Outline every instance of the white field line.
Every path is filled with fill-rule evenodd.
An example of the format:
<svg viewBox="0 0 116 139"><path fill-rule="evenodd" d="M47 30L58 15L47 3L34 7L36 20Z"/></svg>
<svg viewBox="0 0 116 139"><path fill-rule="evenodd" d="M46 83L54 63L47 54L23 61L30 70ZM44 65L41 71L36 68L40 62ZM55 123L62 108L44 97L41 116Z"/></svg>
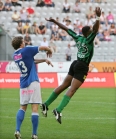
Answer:
<svg viewBox="0 0 116 139"><path fill-rule="evenodd" d="M76 101L72 100L69 102L74 103L81 103L85 104L83 103L87 104L86 103L98 104L102 104L106 105L104 104L112 105L116 105L116 103L110 102L112 103L107 102L109 103L105 102L98 102L84 101L77 101L79 100ZM19 99L15 98L17 99L7 98L0 98L0 100L14 101L19 101Z"/></svg>
<svg viewBox="0 0 116 139"><path fill-rule="evenodd" d="M74 120L72 119L77 120L116 120L116 118L105 118L101 117L91 118L93 117L89 118L91 117L85 118L83 118L79 117L81 118L73 117L68 117L68 118L63 116L63 119L69 119ZM9 118L15 119L17 117L5 116L0 116L0 118L10 119ZM53 117L49 116L51 117L47 117L50 119L55 118ZM24 118L29 118L30 120L31 116L30 114L30 117L26 117ZM46 118L41 116L40 116L42 118Z"/></svg>

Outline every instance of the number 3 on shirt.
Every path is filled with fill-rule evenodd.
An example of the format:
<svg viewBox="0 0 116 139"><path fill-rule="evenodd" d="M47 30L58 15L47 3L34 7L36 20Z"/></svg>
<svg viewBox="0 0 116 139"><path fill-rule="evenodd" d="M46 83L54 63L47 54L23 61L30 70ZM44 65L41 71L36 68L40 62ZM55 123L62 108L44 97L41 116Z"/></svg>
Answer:
<svg viewBox="0 0 116 139"><path fill-rule="evenodd" d="M22 61L18 62L20 63L16 63L19 68L21 72L22 73L26 73L27 71L27 67L26 67L24 62Z"/></svg>

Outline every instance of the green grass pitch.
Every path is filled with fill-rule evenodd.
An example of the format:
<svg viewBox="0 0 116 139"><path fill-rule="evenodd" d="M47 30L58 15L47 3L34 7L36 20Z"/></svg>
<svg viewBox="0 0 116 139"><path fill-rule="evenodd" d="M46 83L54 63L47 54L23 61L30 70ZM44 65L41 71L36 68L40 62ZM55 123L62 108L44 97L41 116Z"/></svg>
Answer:
<svg viewBox="0 0 116 139"><path fill-rule="evenodd" d="M39 139L116 139L116 88L92 88L88 89L82 88L78 90L62 113L63 115L62 120L62 124L60 125L55 119L52 113L52 110L58 105L64 94L63 92L51 105L50 105L48 113L48 117L46 118L42 116L41 111L39 111L40 115L39 135ZM19 104L19 89L1 89L0 92L0 139L14 139L15 123L15 117L20 105ZM31 130L32 132L31 123L31 108L29 104L24 121L22 125L21 131L22 139L31 139ZM42 89L42 95L43 101L45 101L51 93L53 89Z"/></svg>

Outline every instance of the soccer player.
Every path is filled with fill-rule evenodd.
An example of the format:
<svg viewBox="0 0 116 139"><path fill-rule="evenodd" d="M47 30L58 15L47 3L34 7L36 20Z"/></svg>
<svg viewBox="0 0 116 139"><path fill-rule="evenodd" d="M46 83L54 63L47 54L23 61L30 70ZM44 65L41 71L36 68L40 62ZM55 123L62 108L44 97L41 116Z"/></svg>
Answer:
<svg viewBox="0 0 116 139"><path fill-rule="evenodd" d="M70 86L70 87L66 92L61 102L56 109L53 110L53 114L54 114L57 121L61 124L61 119L62 113L61 113L64 108L69 102L71 98L75 93L79 87L83 84L84 80L85 80L88 73L88 67L90 62L93 55L94 44L93 43L95 37L98 31L99 27L99 20L101 13L101 9L98 7L97 6L95 10L96 16L96 20L92 28L91 28L88 26L84 26L82 29L83 36L78 35L72 30L67 28L67 27L53 19L45 19L48 21L53 22L59 26L60 28L64 30L75 40L77 48L78 48L77 56L77 60L74 60L70 66L68 74L61 85L55 89L47 100L46 102L41 105L40 106L42 110L43 115L46 117L47 115L48 107L58 96L61 93Z"/></svg>
<svg viewBox="0 0 116 139"><path fill-rule="evenodd" d="M40 51L46 51L47 56L50 57L52 56L52 52L50 48L49 47L41 46L37 47L33 46L25 46L23 38L20 35L19 37L15 37L12 41L12 45L15 50L14 55L13 53L13 58L16 64L19 68L21 73L20 76L20 108L17 113L16 118L16 129L15 134L14 134L16 139L21 139L20 129L21 127L22 122L23 122L26 110L29 103L31 104L32 112L31 118L32 124L32 130L33 128L32 135L32 139L38 139L37 133L39 121L38 107L41 102L42 104L41 94L40 85L36 68L36 63L46 62L49 66L49 64L52 66L51 62L48 60L44 59L36 60L34 62L34 56Z"/></svg>

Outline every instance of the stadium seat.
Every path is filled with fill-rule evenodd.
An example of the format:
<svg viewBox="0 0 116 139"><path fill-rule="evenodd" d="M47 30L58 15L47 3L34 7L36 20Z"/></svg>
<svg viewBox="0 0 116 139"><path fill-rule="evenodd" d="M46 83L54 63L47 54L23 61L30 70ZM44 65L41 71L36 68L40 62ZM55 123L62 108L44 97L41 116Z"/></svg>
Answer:
<svg viewBox="0 0 116 139"><path fill-rule="evenodd" d="M51 30L49 29L47 29L46 35L52 36L51 35Z"/></svg>
<svg viewBox="0 0 116 139"><path fill-rule="evenodd" d="M3 15L0 19L0 24L4 24L6 21L6 19Z"/></svg>
<svg viewBox="0 0 116 139"><path fill-rule="evenodd" d="M60 46L59 45L58 47L56 43L57 48L57 53L61 53L62 50Z"/></svg>
<svg viewBox="0 0 116 139"><path fill-rule="evenodd" d="M50 40L50 36L48 35L43 35L43 39L45 37L48 42Z"/></svg>
<svg viewBox="0 0 116 139"><path fill-rule="evenodd" d="M12 25L14 28L17 28L18 24L19 23L13 22Z"/></svg>
<svg viewBox="0 0 116 139"><path fill-rule="evenodd" d="M62 3L60 2L56 2L55 5L56 3L56 7L62 7Z"/></svg>
<svg viewBox="0 0 116 139"><path fill-rule="evenodd" d="M94 51L94 55L99 55L97 56L101 55L102 51L102 48L100 47L96 48L95 46Z"/></svg>
<svg viewBox="0 0 116 139"><path fill-rule="evenodd" d="M72 37L68 35L67 34L66 39L67 41L71 41L71 39Z"/></svg>
<svg viewBox="0 0 116 139"><path fill-rule="evenodd" d="M23 1L22 6L22 7L26 7L27 8L30 4L31 3L27 1Z"/></svg>
<svg viewBox="0 0 116 139"><path fill-rule="evenodd" d="M18 12L23 8L21 6L17 6L15 10L17 10Z"/></svg>
<svg viewBox="0 0 116 139"><path fill-rule="evenodd" d="M37 59L43 59L45 56L40 52L37 54L36 55L34 58Z"/></svg>
<svg viewBox="0 0 116 139"><path fill-rule="evenodd" d="M41 42L42 41L36 40L35 39L35 44L36 46L40 46Z"/></svg>
<svg viewBox="0 0 116 139"><path fill-rule="evenodd" d="M60 7L55 7L55 13L59 13L60 15L61 11Z"/></svg>
<svg viewBox="0 0 116 139"><path fill-rule="evenodd" d="M5 28L8 30L10 30L12 26L13 25L9 22L7 23L5 23Z"/></svg>
<svg viewBox="0 0 116 139"><path fill-rule="evenodd" d="M47 17L47 13L45 12L43 12L41 13L43 18Z"/></svg>
<svg viewBox="0 0 116 139"><path fill-rule="evenodd" d="M55 8L53 7L49 7L47 11L48 14L48 10L49 12L54 14L54 12Z"/></svg>
<svg viewBox="0 0 116 139"><path fill-rule="evenodd" d="M77 58L77 54L73 54L71 57L71 61L78 59Z"/></svg>
<svg viewBox="0 0 116 139"><path fill-rule="evenodd" d="M34 1L30 1L30 5L33 7L37 6L36 5L36 2Z"/></svg>
<svg viewBox="0 0 116 139"><path fill-rule="evenodd" d="M2 11L2 16L5 17L9 14L8 13L7 11Z"/></svg>
<svg viewBox="0 0 116 139"><path fill-rule="evenodd" d="M13 36L14 36L18 33L16 28L12 28L11 30L10 28L10 35Z"/></svg>
<svg viewBox="0 0 116 139"><path fill-rule="evenodd" d="M108 55L109 56L105 56L104 61L107 62L114 62L114 61L116 57Z"/></svg>
<svg viewBox="0 0 116 139"><path fill-rule="evenodd" d="M62 47L62 41L57 41L55 42L57 46Z"/></svg>
<svg viewBox="0 0 116 139"><path fill-rule="evenodd" d="M43 35L38 34L40 35L38 35L38 40L41 41L43 41Z"/></svg>
<svg viewBox="0 0 116 139"><path fill-rule="evenodd" d="M36 35L34 34L30 34L31 39L34 40L35 40Z"/></svg>
<svg viewBox="0 0 116 139"><path fill-rule="evenodd" d="M70 42L68 41L63 41L62 43L62 47L67 47Z"/></svg>
<svg viewBox="0 0 116 139"><path fill-rule="evenodd" d="M112 55L110 56L115 55L116 57L115 53L116 49L114 47L110 47L110 49L108 49L108 53L107 51L108 55Z"/></svg>

